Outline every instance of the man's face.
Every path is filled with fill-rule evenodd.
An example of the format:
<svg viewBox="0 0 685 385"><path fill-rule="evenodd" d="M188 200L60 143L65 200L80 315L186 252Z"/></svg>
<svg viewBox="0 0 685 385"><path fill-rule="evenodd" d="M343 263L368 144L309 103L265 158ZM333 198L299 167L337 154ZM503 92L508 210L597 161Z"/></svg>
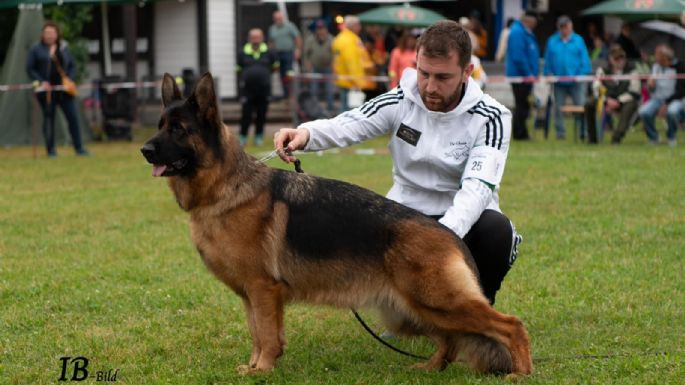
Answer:
<svg viewBox="0 0 685 385"><path fill-rule="evenodd" d="M279 11L277 11L273 13L273 22L276 24L282 24L284 19L283 14Z"/></svg>
<svg viewBox="0 0 685 385"><path fill-rule="evenodd" d="M263 41L263 33L259 30L254 30L250 31L248 39L251 44L256 46L257 45L261 44Z"/></svg>
<svg viewBox="0 0 685 385"><path fill-rule="evenodd" d="M655 61L660 65L664 67L670 66L671 62L670 58L660 49L656 49L655 54Z"/></svg>
<svg viewBox="0 0 685 385"><path fill-rule="evenodd" d="M559 31L563 39L564 39L568 38L573 30L573 24L570 22L559 27Z"/></svg>
<svg viewBox="0 0 685 385"><path fill-rule="evenodd" d="M610 63L613 69L618 71L622 71L624 69L626 62L626 56L624 55L617 55L613 56L610 56Z"/></svg>
<svg viewBox="0 0 685 385"><path fill-rule="evenodd" d="M322 39L326 38L328 34L328 30L326 26L324 25L317 25L316 30L316 35L321 39Z"/></svg>
<svg viewBox="0 0 685 385"><path fill-rule="evenodd" d="M522 19L522 22L528 29L532 30L536 28L537 24L538 23L537 18L530 16L526 16Z"/></svg>
<svg viewBox="0 0 685 385"><path fill-rule="evenodd" d="M417 60L417 72L419 92L424 105L431 111L447 112L455 108L458 103L463 85L467 80L473 70L473 65L469 64L464 70L459 64L459 59L457 53L452 51L448 57L428 57L423 54L423 47L418 51Z"/></svg>
<svg viewBox="0 0 685 385"><path fill-rule="evenodd" d="M356 34L359 35L362 29L362 27L360 23L354 23L349 26L350 31L351 31Z"/></svg>

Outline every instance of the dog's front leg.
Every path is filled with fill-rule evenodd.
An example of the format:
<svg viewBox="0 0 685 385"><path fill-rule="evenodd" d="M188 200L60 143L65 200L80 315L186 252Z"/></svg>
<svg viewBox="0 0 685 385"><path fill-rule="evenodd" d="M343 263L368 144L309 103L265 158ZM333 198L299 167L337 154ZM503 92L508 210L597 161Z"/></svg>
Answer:
<svg viewBox="0 0 685 385"><path fill-rule="evenodd" d="M255 368L261 351L258 335L256 329L255 318L254 313L252 307L248 298L243 298L244 305L246 314L246 320L248 324L248 328L252 339L252 351L251 356L249 362L249 368Z"/></svg>
<svg viewBox="0 0 685 385"><path fill-rule="evenodd" d="M284 289L282 285L275 281L267 279L257 279L251 283L247 290L247 294L253 320L254 328L253 341L256 341L257 346L253 348L254 366L251 359L251 371L267 371L273 369L279 356L283 353L283 333ZM255 355L255 348L258 353Z"/></svg>

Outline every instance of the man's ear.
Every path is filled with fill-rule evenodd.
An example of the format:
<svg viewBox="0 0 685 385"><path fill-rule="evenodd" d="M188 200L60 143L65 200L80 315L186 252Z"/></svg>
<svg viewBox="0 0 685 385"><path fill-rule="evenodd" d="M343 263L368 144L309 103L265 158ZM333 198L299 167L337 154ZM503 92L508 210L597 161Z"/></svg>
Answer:
<svg viewBox="0 0 685 385"><path fill-rule="evenodd" d="M163 77L161 90L162 94L162 101L165 108L174 101L182 99L182 96L173 76L166 72Z"/></svg>
<svg viewBox="0 0 685 385"><path fill-rule="evenodd" d="M192 94L189 99L195 103L201 116L209 121L218 121L219 117L219 113L212 75L208 72L203 74L196 84Z"/></svg>

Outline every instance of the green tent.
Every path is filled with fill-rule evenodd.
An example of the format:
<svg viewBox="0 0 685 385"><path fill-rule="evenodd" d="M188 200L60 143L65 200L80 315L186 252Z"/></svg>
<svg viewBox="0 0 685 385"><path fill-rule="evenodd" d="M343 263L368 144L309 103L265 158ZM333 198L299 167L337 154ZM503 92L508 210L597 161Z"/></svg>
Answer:
<svg viewBox="0 0 685 385"><path fill-rule="evenodd" d="M423 8L406 5L402 6L386 6L378 7L362 13L358 14L361 22L365 24L392 25L407 27L426 27L438 21L445 19L443 16L431 10Z"/></svg>
<svg viewBox="0 0 685 385"><path fill-rule="evenodd" d="M671 19L678 18L685 9L685 1L681 0L608 0L595 5L582 11L582 15L608 15L617 16L629 20Z"/></svg>
<svg viewBox="0 0 685 385"><path fill-rule="evenodd" d="M0 91L0 118L2 122L0 129L0 146L27 145L34 143L42 146L43 142L42 129L42 113L31 89L16 91ZM31 82L26 71L26 60L30 47L40 39L41 28L44 21L42 10L26 7L21 8L17 22L0 75L0 84L6 85L27 84ZM66 121L58 107L59 113L55 116L56 144L65 144L69 138ZM80 126L84 141L89 141L92 137L91 130L83 116L81 103L77 102Z"/></svg>

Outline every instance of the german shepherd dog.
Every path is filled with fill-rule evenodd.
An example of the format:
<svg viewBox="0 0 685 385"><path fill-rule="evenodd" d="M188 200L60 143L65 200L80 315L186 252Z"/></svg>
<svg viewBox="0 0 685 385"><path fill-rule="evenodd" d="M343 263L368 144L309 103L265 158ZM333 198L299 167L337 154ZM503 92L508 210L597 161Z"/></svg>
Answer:
<svg viewBox="0 0 685 385"><path fill-rule="evenodd" d="M165 74L162 84L163 113L159 122L159 131L141 149L146 160L153 165L153 176L165 176L180 207L189 213L191 237L202 259L211 272L242 298L245 307L247 323L252 337L252 353L248 365L241 368L249 372L272 370L284 349L284 305L292 300L347 308L374 307L379 309L387 328L399 334L424 335L434 340L437 350L428 361L418 364L419 368L441 370L456 359L481 372L518 376L531 373L533 369L527 332L519 318L494 311L480 289L477 269L465 244L454 233L431 218L370 191L348 183L268 167L243 151L236 137L223 125L217 104L212 77L207 73L202 76L191 95L183 101L172 76Z"/></svg>

